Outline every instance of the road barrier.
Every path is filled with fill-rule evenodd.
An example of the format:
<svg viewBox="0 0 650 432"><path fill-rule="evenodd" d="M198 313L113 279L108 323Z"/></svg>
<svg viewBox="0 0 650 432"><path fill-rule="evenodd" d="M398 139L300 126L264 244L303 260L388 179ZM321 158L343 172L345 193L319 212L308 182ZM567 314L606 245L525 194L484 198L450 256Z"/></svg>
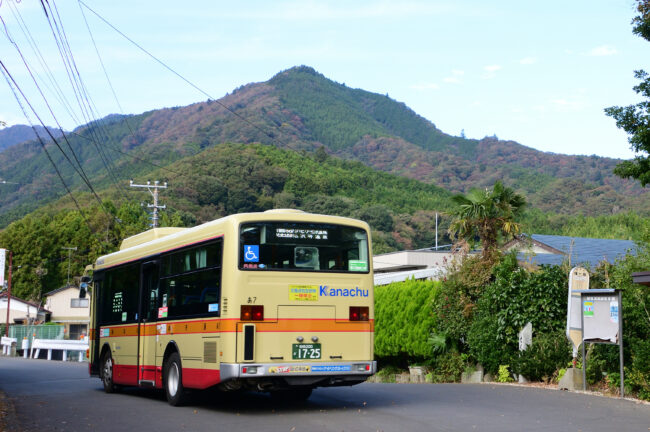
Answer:
<svg viewBox="0 0 650 432"><path fill-rule="evenodd" d="M16 344L17 342L16 338L11 338L2 336L1 340L2 350L2 354L7 356L12 355L15 351Z"/></svg>
<svg viewBox="0 0 650 432"><path fill-rule="evenodd" d="M33 339L32 344L32 350L35 350L33 358L38 358L41 349L47 349L48 351L47 359L51 361L52 354L52 350L63 350L63 361L67 361L67 351L79 351L80 353L78 362L82 362L84 358L83 352L89 349L88 337L87 337L82 340L55 340Z"/></svg>

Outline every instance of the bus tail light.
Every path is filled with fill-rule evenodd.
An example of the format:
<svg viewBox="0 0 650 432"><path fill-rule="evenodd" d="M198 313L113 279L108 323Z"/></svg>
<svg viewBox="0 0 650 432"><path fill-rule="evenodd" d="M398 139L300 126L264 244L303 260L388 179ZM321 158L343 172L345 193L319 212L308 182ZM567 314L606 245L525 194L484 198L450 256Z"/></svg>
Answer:
<svg viewBox="0 0 650 432"><path fill-rule="evenodd" d="M256 306L246 305L241 305L241 321L264 321L264 306L260 305Z"/></svg>
<svg viewBox="0 0 650 432"><path fill-rule="evenodd" d="M351 306L349 312L349 321L369 321L369 307L365 307Z"/></svg>
<svg viewBox="0 0 650 432"><path fill-rule="evenodd" d="M370 364L355 364L354 367L358 372L367 372L371 371L371 367Z"/></svg>

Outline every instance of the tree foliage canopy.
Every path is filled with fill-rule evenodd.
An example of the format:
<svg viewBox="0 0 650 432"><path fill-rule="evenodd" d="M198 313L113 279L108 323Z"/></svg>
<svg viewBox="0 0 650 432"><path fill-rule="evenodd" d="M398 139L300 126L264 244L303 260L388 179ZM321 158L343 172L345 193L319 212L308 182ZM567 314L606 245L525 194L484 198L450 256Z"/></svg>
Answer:
<svg viewBox="0 0 650 432"><path fill-rule="evenodd" d="M633 151L637 154L633 160L625 161L616 166L614 173L623 178L631 178L639 180L643 187L650 183L650 75L643 70L637 70L634 75L641 82L633 88L636 93L646 99L636 104L623 107L615 106L604 109L607 115L614 118L618 127L624 130L630 135L628 140ZM650 42L650 0L638 0L637 9L640 14L633 19L633 32Z"/></svg>
<svg viewBox="0 0 650 432"><path fill-rule="evenodd" d="M499 235L510 236L515 235L521 232L521 226L515 219L520 216L526 203L525 198L497 181L491 190L472 189L467 195L455 195L452 199L458 205L452 212L455 218L449 229L450 233L470 241L477 236L481 239L484 257L491 255L497 248Z"/></svg>

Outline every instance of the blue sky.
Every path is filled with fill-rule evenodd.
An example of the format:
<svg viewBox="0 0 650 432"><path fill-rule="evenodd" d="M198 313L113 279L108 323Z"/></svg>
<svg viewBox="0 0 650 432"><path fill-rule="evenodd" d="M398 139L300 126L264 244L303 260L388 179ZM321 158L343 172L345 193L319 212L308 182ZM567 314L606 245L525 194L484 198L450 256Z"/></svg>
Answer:
<svg viewBox="0 0 650 432"><path fill-rule="evenodd" d="M352 87L389 95L429 120L446 133L474 138L495 135L544 151L571 154L592 154L621 158L633 158L625 135L603 111L604 107L636 103L634 69L650 69L650 44L632 34L630 22L635 13L633 0L511 1L245 1L114 1L84 0L93 10L208 93L218 98L246 83L265 81L278 72L296 65L309 65L329 78ZM84 9L90 27L124 113L136 113L168 106L181 106L207 98L167 71ZM74 100L62 63L38 0L1 0L0 13L10 33L44 83L48 82L18 23L18 10L64 93ZM76 0L56 1L81 76L101 116L120 111L102 71ZM27 94L46 124L54 124L13 46L0 34L0 57ZM11 124L27 123L3 78L0 84L0 118ZM79 112L68 114L45 83L43 89L62 125L70 129L84 118Z"/></svg>

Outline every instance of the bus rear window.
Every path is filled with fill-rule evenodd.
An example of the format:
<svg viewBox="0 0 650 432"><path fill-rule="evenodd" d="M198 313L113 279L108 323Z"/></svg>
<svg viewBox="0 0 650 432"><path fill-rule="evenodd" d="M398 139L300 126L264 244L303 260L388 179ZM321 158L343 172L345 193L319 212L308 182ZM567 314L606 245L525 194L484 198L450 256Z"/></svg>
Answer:
<svg viewBox="0 0 650 432"><path fill-rule="evenodd" d="M275 270L298 271L339 272L356 272L365 273L369 272L368 236L366 231L359 228L329 224L285 222L260 222L241 224L240 232L239 268L247 270Z"/></svg>

